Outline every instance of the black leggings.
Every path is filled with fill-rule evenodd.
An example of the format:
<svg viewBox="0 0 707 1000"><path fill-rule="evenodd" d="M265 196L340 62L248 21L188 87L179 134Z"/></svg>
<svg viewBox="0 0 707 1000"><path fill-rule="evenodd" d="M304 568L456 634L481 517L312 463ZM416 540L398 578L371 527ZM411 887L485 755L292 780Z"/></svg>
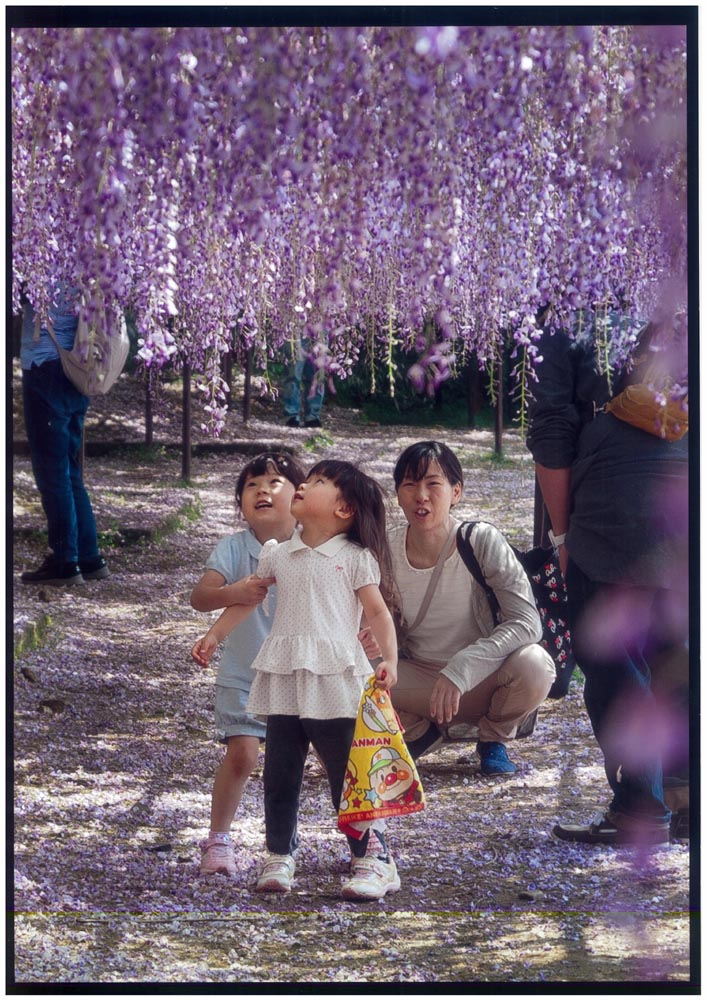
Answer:
<svg viewBox="0 0 707 1000"><path fill-rule="evenodd" d="M297 821L300 793L306 757L311 743L324 764L327 772L334 809L338 812L355 724L354 718L340 718L324 720L307 719L289 715L270 715L267 722L264 771L264 804L267 848L272 854L292 854L297 843ZM352 854L358 858L365 855L369 837L368 830L359 841L347 835Z"/></svg>

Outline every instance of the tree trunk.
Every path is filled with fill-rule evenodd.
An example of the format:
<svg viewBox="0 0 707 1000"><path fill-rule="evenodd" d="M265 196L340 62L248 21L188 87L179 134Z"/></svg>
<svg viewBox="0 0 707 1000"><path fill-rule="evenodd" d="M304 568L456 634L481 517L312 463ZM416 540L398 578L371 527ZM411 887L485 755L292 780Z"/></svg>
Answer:
<svg viewBox="0 0 707 1000"><path fill-rule="evenodd" d="M251 378L253 355L253 349L251 348L246 351L244 367L244 387L243 410L243 421L247 424L250 418L251 400Z"/></svg>
<svg viewBox="0 0 707 1000"><path fill-rule="evenodd" d="M19 314L13 314L11 327L12 333L12 356L15 358L19 358L21 354L21 344L22 322L23 318L21 313Z"/></svg>
<svg viewBox="0 0 707 1000"><path fill-rule="evenodd" d="M186 482L190 482L191 478L191 367L185 359L182 372L183 382L182 411L182 479Z"/></svg>
<svg viewBox="0 0 707 1000"><path fill-rule="evenodd" d="M479 399L480 375L475 355L467 361L466 374L467 421L468 426L473 429L476 423L476 415L480 408Z"/></svg>
<svg viewBox="0 0 707 1000"><path fill-rule="evenodd" d="M504 380L503 373L503 354L499 350L496 367L496 393L495 416L494 432L495 438L495 452L498 456L502 456L503 444L503 410L504 406L503 387Z"/></svg>
<svg viewBox="0 0 707 1000"><path fill-rule="evenodd" d="M152 396L152 391L151 380L148 372L145 384L145 445L149 448L153 443L153 419Z"/></svg>
<svg viewBox="0 0 707 1000"><path fill-rule="evenodd" d="M223 377L227 387L225 392L227 408L230 412L233 407L233 354L231 350L222 356Z"/></svg>

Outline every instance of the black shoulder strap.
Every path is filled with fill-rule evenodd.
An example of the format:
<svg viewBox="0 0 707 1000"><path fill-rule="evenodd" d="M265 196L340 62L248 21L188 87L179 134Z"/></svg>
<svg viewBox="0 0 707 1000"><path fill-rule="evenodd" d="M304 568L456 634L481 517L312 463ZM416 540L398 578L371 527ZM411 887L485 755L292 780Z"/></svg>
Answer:
<svg viewBox="0 0 707 1000"><path fill-rule="evenodd" d="M487 583L471 543L471 533L478 522L473 521L461 524L458 529L456 539L458 551L468 570L474 578L485 591L493 616L495 624L499 624L501 619L500 605L494 591Z"/></svg>

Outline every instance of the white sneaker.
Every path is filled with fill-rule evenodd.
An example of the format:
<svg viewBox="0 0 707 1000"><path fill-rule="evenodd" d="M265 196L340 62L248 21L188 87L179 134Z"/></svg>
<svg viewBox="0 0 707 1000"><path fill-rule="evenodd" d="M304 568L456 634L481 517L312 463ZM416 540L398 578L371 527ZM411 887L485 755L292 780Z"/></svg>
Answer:
<svg viewBox="0 0 707 1000"><path fill-rule="evenodd" d="M295 862L291 855L285 855L269 854L264 864L256 885L256 892L274 892L285 893L291 890L295 867Z"/></svg>
<svg viewBox="0 0 707 1000"><path fill-rule="evenodd" d="M207 875L218 873L235 876L236 870L234 850L230 837L228 840L209 838L201 842L201 861L200 870L202 875Z"/></svg>
<svg viewBox="0 0 707 1000"><path fill-rule="evenodd" d="M376 900L384 897L387 892L394 892L399 890L401 886L395 863L392 858L387 862L369 854L362 858L353 858L351 864L351 877L343 884L342 891L343 898L353 900Z"/></svg>

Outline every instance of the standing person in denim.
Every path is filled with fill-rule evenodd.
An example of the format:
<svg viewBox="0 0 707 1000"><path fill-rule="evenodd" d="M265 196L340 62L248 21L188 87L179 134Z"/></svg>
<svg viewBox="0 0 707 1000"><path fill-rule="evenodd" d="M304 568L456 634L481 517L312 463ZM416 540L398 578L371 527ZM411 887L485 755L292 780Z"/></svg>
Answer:
<svg viewBox="0 0 707 1000"><path fill-rule="evenodd" d="M282 392L283 404L287 427L301 427L302 396L304 393L304 426L310 428L322 427L321 414L324 397L324 385L315 365L308 354L310 343L308 339L302 338L298 344L290 343L286 348L287 373Z"/></svg>
<svg viewBox="0 0 707 1000"><path fill-rule="evenodd" d="M585 677L584 700L595 736L604 756L605 771L612 795L608 807L587 823L558 823L552 832L560 840L611 846L667 843L676 829L665 774L680 784L687 784L687 726L684 706L663 702L655 681L671 655L685 648L687 633L687 438L672 439L631 424L603 409L626 385L639 383L649 362L661 367L663 384L681 382L682 361L664 349L665 361L653 341L663 331L648 325L640 334L632 371L610 381L599 369L596 349L588 335L572 340L566 332L544 333L539 343L541 354L530 412L528 446L535 461L538 480L552 525L551 539L558 549L568 591L568 613L575 655Z"/></svg>
<svg viewBox="0 0 707 1000"><path fill-rule="evenodd" d="M50 554L38 569L21 573L22 583L56 585L80 583L87 579L101 579L109 575L109 570L98 548L96 525L90 499L83 481L80 457L84 419L89 403L88 397L79 392L64 374L57 348L47 329L37 322L33 307L28 303L24 307L21 344L24 416L33 472L47 520ZM61 289L55 297L51 313L51 320L56 338L63 348L72 349L78 323L71 294Z"/></svg>

